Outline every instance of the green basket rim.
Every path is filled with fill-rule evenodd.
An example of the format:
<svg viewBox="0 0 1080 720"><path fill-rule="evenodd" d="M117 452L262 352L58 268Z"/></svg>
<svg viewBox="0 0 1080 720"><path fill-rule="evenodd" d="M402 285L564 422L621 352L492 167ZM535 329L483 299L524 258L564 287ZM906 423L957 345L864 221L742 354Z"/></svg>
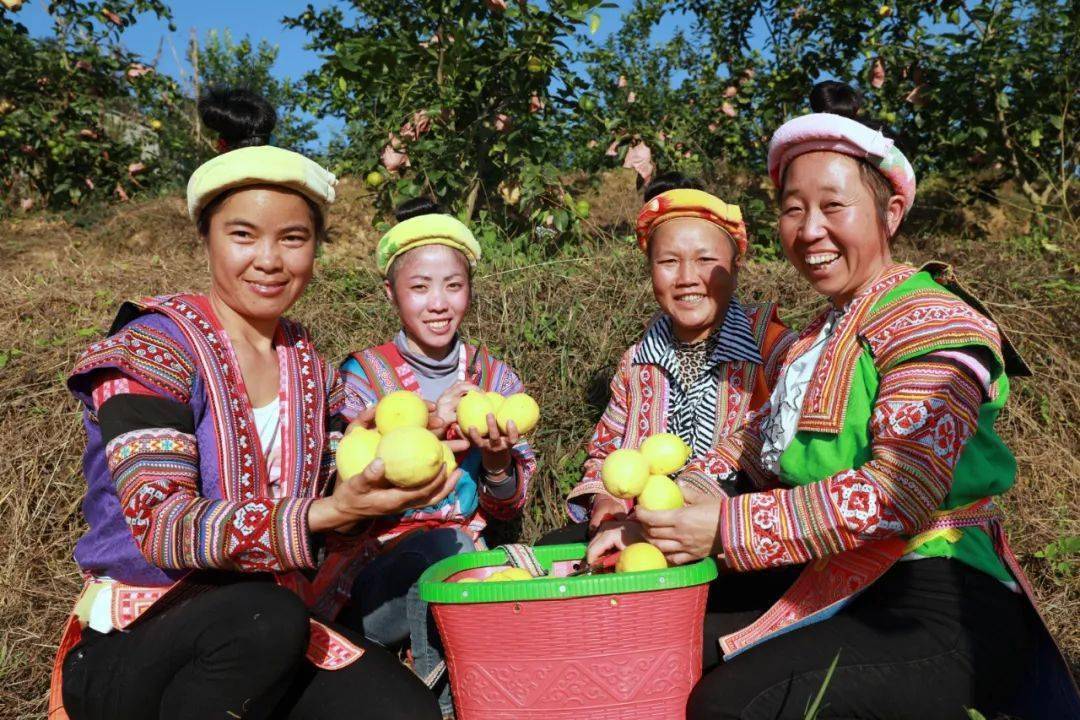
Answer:
<svg viewBox="0 0 1080 720"><path fill-rule="evenodd" d="M508 565L506 552L498 549L456 555L442 560L429 567L419 579L420 598L426 602L440 604L462 604L559 599L644 592L682 588L704 584L716 578L719 571L711 557L691 564L664 569L629 573L553 578L535 578L530 581L478 583L445 582L446 578L465 570L486 567ZM579 543L534 547L538 562L546 569L550 569L552 562L583 559L587 545Z"/></svg>

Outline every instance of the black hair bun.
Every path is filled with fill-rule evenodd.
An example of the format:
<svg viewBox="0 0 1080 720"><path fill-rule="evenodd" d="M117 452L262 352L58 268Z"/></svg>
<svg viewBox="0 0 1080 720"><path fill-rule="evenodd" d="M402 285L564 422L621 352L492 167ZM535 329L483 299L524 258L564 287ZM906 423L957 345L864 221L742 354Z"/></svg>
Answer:
<svg viewBox="0 0 1080 720"><path fill-rule="evenodd" d="M643 190L644 201L648 202L659 194L676 189L690 189L703 190L703 185L699 180L687 176L677 171L669 171L657 176L648 183Z"/></svg>
<svg viewBox="0 0 1080 720"><path fill-rule="evenodd" d="M431 197L421 196L404 201L395 208L394 213L396 218L399 222L419 216L431 214L446 214L445 208L438 202Z"/></svg>
<svg viewBox="0 0 1080 720"><path fill-rule="evenodd" d="M836 81L823 81L814 85L810 93L810 106L814 113L829 113L857 120L862 104L862 97L855 89L844 83Z"/></svg>
<svg viewBox="0 0 1080 720"><path fill-rule="evenodd" d="M270 136L277 122L276 110L264 97L247 89L213 88L206 92L198 101L198 110L204 124L216 132L228 150L268 144Z"/></svg>

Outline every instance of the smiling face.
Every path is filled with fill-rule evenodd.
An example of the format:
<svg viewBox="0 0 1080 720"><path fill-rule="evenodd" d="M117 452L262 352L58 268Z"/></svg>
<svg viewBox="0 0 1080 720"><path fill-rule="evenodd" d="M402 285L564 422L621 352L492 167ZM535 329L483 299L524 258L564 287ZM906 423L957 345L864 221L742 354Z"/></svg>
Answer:
<svg viewBox="0 0 1080 720"><path fill-rule="evenodd" d="M654 296L660 306L672 319L674 333L682 342L694 342L706 338L725 314L734 289L737 266L735 248L731 239L717 226L700 218L685 217L668 220L657 227L649 240L649 255Z"/></svg>
<svg viewBox="0 0 1080 720"><path fill-rule="evenodd" d="M397 311L407 338L426 356L433 359L442 359L451 347L456 333L469 306L470 292L469 266L464 254L445 245L433 244L409 250L398 257L393 263L391 275L385 283L387 295Z"/></svg>
<svg viewBox="0 0 1080 720"><path fill-rule="evenodd" d="M270 186L257 186L237 191L228 196L212 212L204 238L208 253L212 280L210 293L213 300L254 325L276 322L301 294L312 276L316 245L316 232L311 209L303 197L293 192Z"/></svg>
<svg viewBox="0 0 1080 720"><path fill-rule="evenodd" d="M848 156L832 152L812 152L797 157L788 167L781 192L779 230L786 257L820 294L828 296L836 307L843 307L861 290L873 283L892 262L889 240L903 218L903 198L897 194L889 198L884 213L879 213L873 193L864 180L858 161ZM882 216L888 227L882 227Z"/></svg>

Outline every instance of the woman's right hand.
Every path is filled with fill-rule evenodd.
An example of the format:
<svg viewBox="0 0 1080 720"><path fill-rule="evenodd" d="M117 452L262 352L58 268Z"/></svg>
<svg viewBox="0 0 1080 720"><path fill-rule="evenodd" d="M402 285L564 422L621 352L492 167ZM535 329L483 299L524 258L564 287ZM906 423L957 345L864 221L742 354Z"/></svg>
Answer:
<svg viewBox="0 0 1080 720"><path fill-rule="evenodd" d="M591 539L587 549L586 562L591 565L595 563L603 557L614 551L620 551L630 544L645 541L641 526L634 520L607 521L601 525L598 532Z"/></svg>
<svg viewBox="0 0 1080 720"><path fill-rule="evenodd" d="M627 514L626 502L615 497L604 493L599 493L594 496L594 500L589 520L589 529L590 535L595 533L600 529L601 525L610 521L620 521L626 518Z"/></svg>
<svg viewBox="0 0 1080 720"><path fill-rule="evenodd" d="M310 532L323 532L347 528L364 519L398 514L406 510L434 505L446 498L453 490L462 473L460 469L448 474L445 464L431 481L413 488L401 488L393 485L385 479L383 460L375 459L363 472L349 478L343 478L339 475L331 496L317 499L311 506L308 518Z"/></svg>

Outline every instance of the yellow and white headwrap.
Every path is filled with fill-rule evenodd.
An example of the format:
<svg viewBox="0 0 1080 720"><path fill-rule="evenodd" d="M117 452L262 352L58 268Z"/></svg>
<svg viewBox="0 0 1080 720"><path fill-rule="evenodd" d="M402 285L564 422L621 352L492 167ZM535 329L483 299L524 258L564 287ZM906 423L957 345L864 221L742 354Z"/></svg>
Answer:
<svg viewBox="0 0 1080 720"><path fill-rule="evenodd" d="M468 260L471 267L475 267L482 254L480 245L467 226L453 216L445 214L424 214L402 221L390 229L379 241L376 251L376 263L381 273L386 276L394 259L406 251L426 245L441 244L462 252Z"/></svg>
<svg viewBox="0 0 1080 720"><path fill-rule="evenodd" d="M703 219L721 228L734 242L740 257L746 253L748 243L747 234L740 207L726 203L712 194L696 189L679 188L666 191L649 200L642 208L637 219L636 231L639 247L646 253L651 235L659 225L669 220L682 217L693 217Z"/></svg>
<svg viewBox="0 0 1080 720"><path fill-rule="evenodd" d="M240 148L223 153L202 164L190 177L187 187L187 201L189 217L196 221L201 211L221 193L234 188L263 184L280 186L297 191L315 203L320 209L324 209L335 200L337 179L333 174L314 161L298 153L273 146L264 145Z"/></svg>

